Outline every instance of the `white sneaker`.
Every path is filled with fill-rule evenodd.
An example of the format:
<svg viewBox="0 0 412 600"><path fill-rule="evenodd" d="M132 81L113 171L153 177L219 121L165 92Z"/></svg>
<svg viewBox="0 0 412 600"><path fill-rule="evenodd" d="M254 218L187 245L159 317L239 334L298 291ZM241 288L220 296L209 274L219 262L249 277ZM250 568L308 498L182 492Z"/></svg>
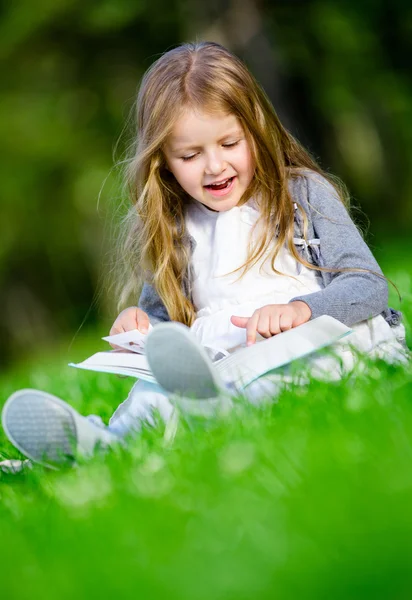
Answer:
<svg viewBox="0 0 412 600"><path fill-rule="evenodd" d="M192 334L189 328L179 323L169 322L156 325L148 336L145 348L147 359L151 370L158 383L168 392L190 398L205 400L215 399L223 393L227 395L229 390L221 379L207 353Z"/></svg>
<svg viewBox="0 0 412 600"><path fill-rule="evenodd" d="M97 444L105 447L119 441L118 437L106 429L95 424L75 411L70 405L58 398L45 392L29 389L25 389L15 392L6 402L2 411L2 424L7 437L14 446L30 459L36 462L55 469L57 464L72 464L76 455L87 457L91 456Z"/></svg>

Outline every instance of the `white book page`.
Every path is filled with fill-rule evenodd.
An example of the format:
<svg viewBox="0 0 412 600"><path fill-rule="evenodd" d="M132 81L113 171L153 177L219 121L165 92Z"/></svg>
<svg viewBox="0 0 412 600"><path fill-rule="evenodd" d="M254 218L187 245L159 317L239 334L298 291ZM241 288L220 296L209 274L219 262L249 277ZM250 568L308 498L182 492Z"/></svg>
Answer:
<svg viewBox="0 0 412 600"><path fill-rule="evenodd" d="M69 363L69 366L82 369L116 374L130 376L155 383L156 382L150 370L146 357L141 354L114 350L106 352L98 352L80 363Z"/></svg>
<svg viewBox="0 0 412 600"><path fill-rule="evenodd" d="M103 337L102 339L107 342L135 353L144 353L144 349L147 338L147 336L154 327L149 323L148 334L143 334L137 329L113 335Z"/></svg>
<svg viewBox="0 0 412 600"><path fill-rule="evenodd" d="M305 356L333 343L352 332L352 330L334 318L324 315L302 325L245 348L239 350L217 362L215 366L225 383L238 383L245 386L266 373Z"/></svg>
<svg viewBox="0 0 412 600"><path fill-rule="evenodd" d="M156 381L152 374L149 372L135 368L128 367L112 366L89 365L82 363L75 364L73 363L69 363L69 367L70 366L84 370L90 370L96 372L101 372L114 374L123 376L127 376L148 381L152 383L156 383Z"/></svg>
<svg viewBox="0 0 412 600"><path fill-rule="evenodd" d="M144 355L131 352L127 352L114 350L112 351L96 353L82 362L75 365L76 366L86 366L91 367L95 366L110 367L124 367L144 370L150 372L150 368L146 358Z"/></svg>

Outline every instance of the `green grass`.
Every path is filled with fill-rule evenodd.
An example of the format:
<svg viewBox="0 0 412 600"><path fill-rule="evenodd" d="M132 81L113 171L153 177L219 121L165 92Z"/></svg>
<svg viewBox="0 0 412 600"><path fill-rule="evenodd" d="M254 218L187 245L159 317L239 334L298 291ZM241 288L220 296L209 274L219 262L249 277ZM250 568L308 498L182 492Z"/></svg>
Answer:
<svg viewBox="0 0 412 600"><path fill-rule="evenodd" d="M410 566L412 558L412 369L375 363L366 374L334 384L312 382L309 387L283 392L277 403L258 408L240 402L232 413L206 421L197 420L181 421L173 442L164 438L164 427L148 428L131 441L127 449L118 448L74 469L54 472L37 467L22 476L0 475L0 537L1 598L12 599L169 598L176 600L270 598L409 598L412 581ZM69 400L81 413L99 413L106 420L131 387L131 380L63 368L62 355L17 368L0 381L0 405L12 391L21 387L38 387ZM412 315L411 286L406 264L389 273L404 291L403 309L410 323ZM5 457L17 455L0 431L0 451Z"/></svg>

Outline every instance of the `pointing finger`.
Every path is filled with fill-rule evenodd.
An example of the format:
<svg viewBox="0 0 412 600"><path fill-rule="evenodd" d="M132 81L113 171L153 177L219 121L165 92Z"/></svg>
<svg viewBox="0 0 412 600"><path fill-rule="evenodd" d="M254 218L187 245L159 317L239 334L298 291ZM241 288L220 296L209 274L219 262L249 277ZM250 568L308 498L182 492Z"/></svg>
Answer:
<svg viewBox="0 0 412 600"><path fill-rule="evenodd" d="M255 343L256 339L256 335L258 320L259 322L260 311L255 311L251 317L249 318L246 329L247 346L249 346Z"/></svg>

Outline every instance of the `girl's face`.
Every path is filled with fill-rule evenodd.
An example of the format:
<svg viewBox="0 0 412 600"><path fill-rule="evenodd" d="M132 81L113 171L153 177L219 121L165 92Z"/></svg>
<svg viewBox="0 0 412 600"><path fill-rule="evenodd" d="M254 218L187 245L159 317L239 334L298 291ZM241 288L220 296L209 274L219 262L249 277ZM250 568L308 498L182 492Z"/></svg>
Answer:
<svg viewBox="0 0 412 600"><path fill-rule="evenodd" d="M168 167L184 190L193 198L211 209L219 212L229 210L237 205L253 178L254 166L250 148L240 123L234 115L204 113L188 108L176 123L164 146L164 152Z"/></svg>

